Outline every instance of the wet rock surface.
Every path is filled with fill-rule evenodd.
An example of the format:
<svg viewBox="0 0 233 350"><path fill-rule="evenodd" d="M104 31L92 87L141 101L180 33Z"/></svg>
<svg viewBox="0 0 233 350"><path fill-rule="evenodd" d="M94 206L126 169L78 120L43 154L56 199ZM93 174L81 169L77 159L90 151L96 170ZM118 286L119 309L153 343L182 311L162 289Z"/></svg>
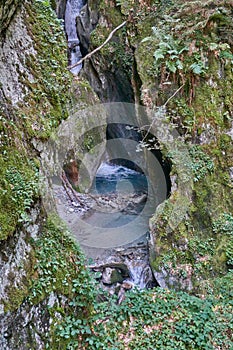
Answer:
<svg viewBox="0 0 233 350"><path fill-rule="evenodd" d="M6 30L10 23L19 5L25 1L13 0L4 0L6 1L1 0L0 3L0 33L1 33L5 30Z"/></svg>
<svg viewBox="0 0 233 350"><path fill-rule="evenodd" d="M150 288L157 285L151 270L149 262L148 245L148 237L149 233L147 233L127 244L109 249L85 246L82 242L79 242L87 257L92 261L88 265L94 276L104 290L108 290L111 294L117 294L119 301L123 298L124 292L134 287L145 288ZM103 195L93 195L76 193L78 197L76 199L68 195L66 190L62 186L54 185L54 193L58 211L60 216L63 214L63 218L75 217L80 216L85 220L92 216L96 208L110 212L121 212L125 215L138 215L138 207L146 201L146 194L138 195L134 194L126 195L113 194ZM125 233L127 236L127 229Z"/></svg>
<svg viewBox="0 0 233 350"><path fill-rule="evenodd" d="M67 190L63 187L59 185L53 185L56 202L57 206L65 205L65 211L71 213L75 212L81 215L85 215L86 217L92 214L95 209L102 210L106 212L121 212L126 214L130 214L137 215L140 210L139 205L143 205L147 199L147 195L145 194L137 195L139 194L116 194L116 193L104 195L96 195L79 193L75 192L70 189Z"/></svg>
<svg viewBox="0 0 233 350"><path fill-rule="evenodd" d="M96 258L93 264L89 265L89 269L94 273L95 278L99 281L101 288L107 291L111 294L116 294L118 298L118 303L121 303L124 298L125 292L135 287L142 288L152 288L158 285L154 277L149 263L148 252L147 237L143 237L141 241L135 242L135 244L127 247L121 247L105 252L105 256L101 256L100 258Z"/></svg>

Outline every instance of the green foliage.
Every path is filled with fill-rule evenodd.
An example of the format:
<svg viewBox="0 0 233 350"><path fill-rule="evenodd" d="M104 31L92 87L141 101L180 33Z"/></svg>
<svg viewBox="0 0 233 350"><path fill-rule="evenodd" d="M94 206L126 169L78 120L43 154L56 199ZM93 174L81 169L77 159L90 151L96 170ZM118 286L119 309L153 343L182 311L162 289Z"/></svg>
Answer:
<svg viewBox="0 0 233 350"><path fill-rule="evenodd" d="M214 169L214 164L212 159L205 153L203 151L200 147L196 146L192 146L189 150L189 154L190 154L192 160L191 169L193 173L193 178L194 182L196 182L205 177L208 173L212 173Z"/></svg>
<svg viewBox="0 0 233 350"><path fill-rule="evenodd" d="M116 6L120 6L122 14L127 15L128 15L134 6L135 4L135 0L116 0Z"/></svg>
<svg viewBox="0 0 233 350"><path fill-rule="evenodd" d="M59 327L58 333L58 337L69 339L67 349L79 348L92 350L96 349L107 350L123 350L127 348L132 350L155 349L212 349L219 347L222 349L230 349L233 344L231 337L233 326L231 318L232 307L232 303L227 301L223 302L210 296L206 301L184 293L177 293L158 288L152 291L135 289L127 294L126 298L121 305L116 305L116 299L114 296L103 302L96 302L93 313L86 321L72 317L66 320L66 324Z"/></svg>
<svg viewBox="0 0 233 350"><path fill-rule="evenodd" d="M12 234L17 223L28 221L27 213L33 203L39 196L39 181L38 170L36 167L34 162L27 159L25 155L18 153L16 149L14 149L0 156L0 171L1 175L0 186L0 240L7 238L8 235Z"/></svg>
<svg viewBox="0 0 233 350"><path fill-rule="evenodd" d="M160 0L156 9L157 18L156 25L152 27L152 35L148 36L148 32L144 34L144 38L140 43L137 55L142 66L141 72L142 80L147 81L150 85L152 73L149 77L148 71L153 69L153 74L161 88L166 88L161 85L172 81L184 84L191 90L195 88L195 84L200 81L200 77L205 78L211 77L213 70L213 60L221 60L221 64L232 66L232 41L228 33L232 33L231 7L223 1L212 4L208 1L201 2L197 1L189 2L173 1L166 5ZM145 49L147 52L146 64L143 62ZM137 25L137 28L146 27L146 24ZM154 62L147 56L154 57ZM225 32L225 35L220 35ZM141 34L138 34L139 39Z"/></svg>
<svg viewBox="0 0 233 350"><path fill-rule="evenodd" d="M122 71L127 75L129 79L131 78L133 57L132 50L127 43L128 41L126 27L124 27L116 33L111 41L101 49L101 59L104 60L103 66L108 68L106 70L118 69ZM94 47L92 48L100 46L104 42L111 31L110 29L98 24L96 28L92 32L90 37L91 45ZM114 8L110 7L104 9L104 17L111 22L114 27L119 25L123 20L120 12Z"/></svg>
<svg viewBox="0 0 233 350"><path fill-rule="evenodd" d="M217 235L226 236L226 239L224 243L225 243L223 248L224 248L228 265L232 267L233 267L233 216L229 214L225 213L220 216L220 218L213 223L213 230Z"/></svg>
<svg viewBox="0 0 233 350"><path fill-rule="evenodd" d="M214 295L217 299L228 302L232 305L233 295L233 287L232 289L233 283L233 271L231 270L230 269L226 275L222 277L218 277L212 280L211 283L205 282L205 286L208 294L213 296Z"/></svg>
<svg viewBox="0 0 233 350"><path fill-rule="evenodd" d="M216 220L213 226L213 229L215 233L219 233L226 234L230 236L233 235L233 219L232 215L224 213L217 221Z"/></svg>
<svg viewBox="0 0 233 350"><path fill-rule="evenodd" d="M154 53L153 56L155 60L157 67L157 72L159 72L159 69L162 63L165 62L166 67L169 72L176 73L177 70L182 70L183 68L182 56L184 52L189 50L180 40L176 39L171 35L164 35L158 28L154 27L152 29L154 36L148 37L143 39L142 42L153 41L157 42L157 48Z"/></svg>
<svg viewBox="0 0 233 350"><path fill-rule="evenodd" d="M116 62L115 63L122 66L125 72L126 72L130 75L132 67L132 63L133 59L132 52L129 51L127 52L122 44L116 42L112 42L111 45L111 51L115 52L114 53L114 60L116 60Z"/></svg>
<svg viewBox="0 0 233 350"><path fill-rule="evenodd" d="M70 97L68 93L71 81L71 76L67 69L67 50L63 27L61 21L57 18L55 13L52 9L49 1L36 0L32 5L26 5L27 12L29 18L26 23L28 30L31 34L37 55L35 56L31 55L27 58L26 63L27 69L34 78L33 81L29 81L27 77L21 75L21 83L28 87L29 93L24 99L28 102L20 106L18 114L26 116L24 127L31 137L34 136L43 138L47 138L53 128L58 126L59 122L67 116L67 108L70 101Z"/></svg>
<svg viewBox="0 0 233 350"><path fill-rule="evenodd" d="M184 73L188 74L190 72L196 75L200 75L205 73L207 68L202 56L196 52L192 55L192 59L186 54L189 50L189 42L185 43L182 39L176 38L169 34L165 34L160 28L152 27L153 35L142 40L142 43L149 41L155 42L157 47L153 55L157 68L157 73L159 73L163 64L165 64L167 71L175 74L178 70L180 74Z"/></svg>
<svg viewBox="0 0 233 350"><path fill-rule="evenodd" d="M80 308L89 304L89 296L87 292L89 277L88 273L84 267L84 257L80 250L80 249L71 237L65 226L55 217L50 217L43 229L43 232L40 238L34 243L37 262L35 267L37 276L31 289L29 300L33 303L37 303L48 295L53 291L60 294L70 296L74 296L76 291L78 292L79 304Z"/></svg>
<svg viewBox="0 0 233 350"><path fill-rule="evenodd" d="M178 150L174 148L174 150L170 150L167 155L174 163L175 168L177 161L179 168L179 177L182 177L183 181L187 177L193 179L194 182L198 182L199 180L204 179L206 175L211 174L214 170L214 163L210 156L209 156L202 150L200 146L195 145L187 146L188 154L185 153L184 150Z"/></svg>
<svg viewBox="0 0 233 350"><path fill-rule="evenodd" d="M45 7L51 8L50 7L50 0L35 0L39 3L40 3Z"/></svg>
<svg viewBox="0 0 233 350"><path fill-rule="evenodd" d="M29 299L32 303L37 303L52 292L69 298L64 300L62 307L57 303L50 307L49 311L54 321L46 347L50 349L61 349L59 348L90 350L125 350L126 348L134 350L153 349L214 349L218 347L225 350L230 350L233 345L232 334L233 330L232 315L232 274L229 274L221 279L205 284L207 296L205 300L183 293L157 288L153 290L134 290L126 293L126 299L118 306L116 295L111 296L102 291L92 280L88 272L84 267L83 255L60 223L53 218L50 218L43 230L43 234L35 243L37 262L37 275ZM204 241L197 240L189 243L191 249L201 256L209 254L214 240ZM215 225L217 231L223 225L225 232L231 232L232 218L224 225L220 222Z"/></svg>
<svg viewBox="0 0 233 350"><path fill-rule="evenodd" d="M195 74L200 75L204 73L206 69L205 65L204 64L201 60L197 60L199 61L193 63L193 64L190 65L190 70Z"/></svg>
<svg viewBox="0 0 233 350"><path fill-rule="evenodd" d="M173 105L170 111L169 112L171 116L171 119L173 119L177 125L179 129L178 129L181 134L182 135L186 133L187 132L190 134L188 135L192 134L194 126L195 126L195 112L193 108L187 104L184 98L178 98L180 99L175 99L172 101Z"/></svg>

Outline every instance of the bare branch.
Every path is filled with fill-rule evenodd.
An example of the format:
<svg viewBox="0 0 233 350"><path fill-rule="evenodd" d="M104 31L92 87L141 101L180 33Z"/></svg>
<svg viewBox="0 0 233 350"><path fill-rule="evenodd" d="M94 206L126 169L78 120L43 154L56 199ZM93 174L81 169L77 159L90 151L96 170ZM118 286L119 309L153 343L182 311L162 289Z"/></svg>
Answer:
<svg viewBox="0 0 233 350"><path fill-rule="evenodd" d="M61 177L59 178L61 178L64 189L65 189L68 196L72 203L73 201L73 199L69 192L69 190L70 190L75 199L80 203L80 205L84 207L85 205L85 203L79 198L77 193L73 188L69 182L66 175L64 171L62 171Z"/></svg>
<svg viewBox="0 0 233 350"><path fill-rule="evenodd" d="M68 66L69 71L70 70L79 65L85 60L89 58L94 54L103 48L111 39L116 31L117 31L124 26L127 22L128 21L125 21L122 23L111 32L108 37L104 42L103 44L102 44L91 52L89 53L84 57L76 63L72 65Z"/></svg>
<svg viewBox="0 0 233 350"><path fill-rule="evenodd" d="M185 84L184 84L178 88L173 94L173 95L169 97L165 103L161 106L158 108L163 108L167 106L167 105L173 97L175 97L178 92L183 88ZM152 121L152 122L149 127L145 136L143 137L142 142L144 142L149 134L153 126L155 121L156 121L156 119L155 117Z"/></svg>

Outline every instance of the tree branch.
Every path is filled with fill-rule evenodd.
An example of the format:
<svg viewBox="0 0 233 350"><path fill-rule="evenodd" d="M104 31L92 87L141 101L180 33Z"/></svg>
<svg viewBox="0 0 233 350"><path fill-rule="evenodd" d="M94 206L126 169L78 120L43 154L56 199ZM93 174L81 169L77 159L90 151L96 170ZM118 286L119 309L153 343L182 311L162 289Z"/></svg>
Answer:
<svg viewBox="0 0 233 350"><path fill-rule="evenodd" d="M159 106L159 108L163 108L167 106L167 105L173 97L175 97L178 92L183 88L185 84L184 84L178 88L173 94L173 95L169 97L165 103L161 106ZM151 129L152 129L153 126L155 121L156 121L156 117L155 119L154 117L149 127L145 136L143 137L142 142L144 142L149 134Z"/></svg>
<svg viewBox="0 0 233 350"><path fill-rule="evenodd" d="M72 203L73 201L73 199L68 190L70 190L75 199L79 202L81 206L85 207L85 203L78 197L78 195L69 182L63 169L60 179L61 178L64 189L65 189L68 196Z"/></svg>
<svg viewBox="0 0 233 350"><path fill-rule="evenodd" d="M125 21L122 23L111 32L108 37L104 42L103 44L102 44L91 52L89 53L84 57L76 63L72 65L68 66L69 71L70 70L79 65L85 60L89 58L94 54L103 48L111 39L116 31L117 31L124 26L127 22L128 21Z"/></svg>

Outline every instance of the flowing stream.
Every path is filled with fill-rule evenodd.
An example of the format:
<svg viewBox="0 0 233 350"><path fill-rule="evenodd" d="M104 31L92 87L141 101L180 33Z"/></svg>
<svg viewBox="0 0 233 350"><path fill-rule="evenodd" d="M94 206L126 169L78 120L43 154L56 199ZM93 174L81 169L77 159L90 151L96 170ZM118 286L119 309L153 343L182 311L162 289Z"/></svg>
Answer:
<svg viewBox="0 0 233 350"><path fill-rule="evenodd" d="M82 57L79 44L79 39L77 34L76 25L76 19L79 14L81 9L84 5L83 0L68 0L66 5L65 18L65 29L67 37L68 42L69 54L69 64L72 65L79 61ZM78 74L82 67L81 63L70 71L74 74Z"/></svg>
<svg viewBox="0 0 233 350"><path fill-rule="evenodd" d="M108 163L102 163L97 172L90 195L83 194L81 198L87 205L88 209L84 210L78 202L69 198L63 188L57 184L55 186L55 194L57 205L57 209L60 216L66 223L84 251L87 257L93 260L92 267L94 271L101 272L103 287L112 288L120 282L128 281L133 285L143 288L154 285L154 279L149 265L148 244L148 226L149 216L145 210L147 203L147 179L145 175L136 171L120 165L116 165Z"/></svg>
<svg viewBox="0 0 233 350"><path fill-rule="evenodd" d="M117 262L125 264L128 271L127 281L141 288L154 286L155 282L149 264L147 240L149 227L148 228L149 216L142 214L147 200L147 193L148 187L146 175L121 165L117 165L109 163L102 163L97 172L92 189L93 194L113 196L112 203L116 202L115 196L126 199L117 211L105 212L107 211L93 213L86 221L90 224L104 228L108 228L109 235L106 236L107 242L102 241L102 246L108 245L113 248L106 261L106 266L111 266L111 262ZM111 273L114 275L110 270L109 283L111 282Z"/></svg>
<svg viewBox="0 0 233 350"><path fill-rule="evenodd" d="M124 291L135 285L141 288L150 287L156 285L149 263L148 244L148 229L149 217L153 211L148 210L148 185L146 175L124 166L103 162L98 170L90 192L90 198L95 199L96 203L88 204L88 197L83 197L84 202L92 209L86 211L76 201L72 201L62 187L56 185L55 196L57 203L57 209L60 216L67 224L80 244L86 255L94 262L90 268L98 274L102 287L116 293L117 288ZM65 16L65 28L68 40L69 56L69 61L71 65L81 59L81 55L76 25L76 20L84 3L83 0L67 0ZM72 74L78 74L82 67L80 65L72 69ZM79 217L82 210L84 210L84 216Z"/></svg>

